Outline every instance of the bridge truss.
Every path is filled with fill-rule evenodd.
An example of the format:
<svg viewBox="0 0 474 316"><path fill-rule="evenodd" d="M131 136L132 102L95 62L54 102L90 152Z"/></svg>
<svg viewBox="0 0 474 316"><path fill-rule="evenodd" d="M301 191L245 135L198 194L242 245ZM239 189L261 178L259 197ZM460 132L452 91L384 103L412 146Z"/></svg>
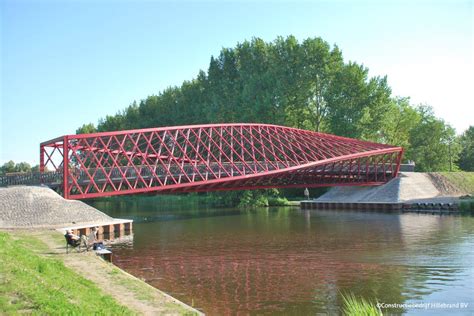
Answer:
<svg viewBox="0 0 474 316"><path fill-rule="evenodd" d="M40 144L40 179L47 184L58 187L65 198L77 199L150 192L170 193L271 188L338 186L345 185L377 185L382 184L397 176L403 151L402 147L397 147L309 131L273 125L259 124L214 124L204 125L169 127L63 136Z"/></svg>

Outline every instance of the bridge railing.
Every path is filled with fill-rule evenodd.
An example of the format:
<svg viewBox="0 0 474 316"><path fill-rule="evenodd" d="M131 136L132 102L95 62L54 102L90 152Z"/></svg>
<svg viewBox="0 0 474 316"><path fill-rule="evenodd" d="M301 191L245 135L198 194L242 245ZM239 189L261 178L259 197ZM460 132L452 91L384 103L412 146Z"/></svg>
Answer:
<svg viewBox="0 0 474 316"><path fill-rule="evenodd" d="M282 164L278 164L247 162L233 165L212 163L212 174L205 165L183 164L180 168L175 165L167 168L162 165L153 166L139 165L132 167L128 166L118 167L94 168L80 169L82 168L72 168L68 171L75 179L79 183L87 183L92 179L96 182L101 182L110 180L114 182L122 181L126 178L130 181L140 177L144 179L158 179L163 182L171 182L171 178L177 179L180 177L194 178L198 182L203 176L206 180L256 172L262 172L286 167ZM54 171L18 173L12 173L0 176L0 186L4 187L14 185L39 185L43 184L53 187L58 187L64 182L62 170ZM336 173L341 175L352 174L356 171L363 176L366 174L372 175L382 173L391 173L390 168L387 168L387 164L378 164L380 165L359 166L355 165L341 167L336 170L327 170L323 167L314 169L315 174L321 173L328 174ZM68 183L72 183L71 178Z"/></svg>
<svg viewBox="0 0 474 316"><path fill-rule="evenodd" d="M197 165L185 164L179 167L174 165L167 168L161 165L153 166L139 165L132 167L128 166L120 167L93 168L83 169L79 168L69 170L76 180L86 180L91 178L98 180L110 178L110 179L133 178L139 177L148 178L157 176L161 178L169 176L174 178L183 177L203 176L206 178L218 178L243 174L268 171L282 169L285 167L282 163L277 169L275 165L264 163L258 164L249 162L244 166L225 164L212 164L211 169L214 174L210 172L206 165ZM333 173L331 172L344 173L352 173L356 171L362 173L389 172L391 171L387 164L370 165L368 166L363 165L359 166L355 164L351 166L343 166L333 170L325 170L326 167L314 168L320 172ZM394 170L395 164L392 165Z"/></svg>
<svg viewBox="0 0 474 316"><path fill-rule="evenodd" d="M43 184L51 186L60 185L63 181L63 171L50 171L48 172L35 172L9 173L4 175L0 175L0 187L10 186L15 185L39 185Z"/></svg>

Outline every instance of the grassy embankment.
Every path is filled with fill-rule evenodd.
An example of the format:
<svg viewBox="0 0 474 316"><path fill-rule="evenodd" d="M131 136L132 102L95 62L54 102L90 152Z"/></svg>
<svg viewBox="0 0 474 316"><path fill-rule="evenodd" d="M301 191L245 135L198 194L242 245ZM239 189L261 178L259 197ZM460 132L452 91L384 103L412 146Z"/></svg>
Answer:
<svg viewBox="0 0 474 316"><path fill-rule="evenodd" d="M472 195L474 195L474 172L439 172L437 173L441 175L448 179L449 183L450 182L456 187L463 191L468 193Z"/></svg>
<svg viewBox="0 0 474 316"><path fill-rule="evenodd" d="M178 315L192 315L197 314L177 303L158 290L99 258L93 252L81 253L74 251L66 256L64 248L64 239L62 235L52 231L40 231L30 232L12 231L8 233L0 231L0 315L25 313L63 315L90 315L94 314L105 315L165 314Z"/></svg>
<svg viewBox="0 0 474 316"><path fill-rule="evenodd" d="M459 207L462 212L474 214L474 172L439 172L439 174L443 176L453 185L462 191L470 195L470 197L461 198Z"/></svg>
<svg viewBox="0 0 474 316"><path fill-rule="evenodd" d="M0 314L32 313L47 314L110 314L123 315L134 314L127 308L119 304L111 297L102 293L100 289L90 281L85 279L66 267L60 260L40 256L31 249L47 251L46 246L36 238L19 238L15 240L11 235L0 231Z"/></svg>

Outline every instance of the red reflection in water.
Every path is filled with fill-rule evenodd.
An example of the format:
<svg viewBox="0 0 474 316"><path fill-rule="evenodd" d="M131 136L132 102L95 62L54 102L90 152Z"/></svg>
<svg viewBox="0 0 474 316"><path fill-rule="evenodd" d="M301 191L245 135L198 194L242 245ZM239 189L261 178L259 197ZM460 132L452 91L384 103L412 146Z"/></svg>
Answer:
<svg viewBox="0 0 474 316"><path fill-rule="evenodd" d="M325 288L335 287L340 277L347 277L347 271L369 275L379 273L384 268L376 264L363 264L334 262L325 260L321 258L309 258L303 255L289 254L282 256L276 256L248 257L245 252L241 253L237 251L232 254L228 254L221 256L176 256L155 258L152 252L143 253L143 257L126 260L117 260L116 263L133 274L142 278L152 285L168 292L172 295L189 303L193 301L196 306L201 308L208 314L246 314L250 312L281 312L286 311L289 305L297 306L297 310L311 309L313 304L317 305L318 301L326 303L324 299L316 295L325 293Z"/></svg>
<svg viewBox="0 0 474 316"><path fill-rule="evenodd" d="M302 215L295 219L286 214L282 218L237 216L151 223L135 226L135 244L133 249L115 249L115 264L156 287L187 303L192 304L210 315L259 313L257 314L313 314L318 311L336 312L340 309L339 293L346 290L361 294L371 292L363 285L375 283L379 287L388 286L397 293L389 295L398 301L402 289L396 284L402 284L402 267L386 265L374 259L380 254L403 248L396 217L381 216L377 223L342 223L321 218L312 222Z"/></svg>

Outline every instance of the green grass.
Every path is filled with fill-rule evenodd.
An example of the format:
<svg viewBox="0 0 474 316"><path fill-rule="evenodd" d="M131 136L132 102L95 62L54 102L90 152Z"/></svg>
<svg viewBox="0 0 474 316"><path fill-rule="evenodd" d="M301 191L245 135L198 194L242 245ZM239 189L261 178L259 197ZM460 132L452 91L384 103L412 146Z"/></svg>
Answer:
<svg viewBox="0 0 474 316"><path fill-rule="evenodd" d="M354 294L348 294L346 295L342 295L342 298L344 306L342 310L344 315L353 316L378 316L383 315L381 311L377 306L370 302L362 298L356 298Z"/></svg>
<svg viewBox="0 0 474 316"><path fill-rule="evenodd" d="M462 190L471 194L474 194L474 172L439 172L439 174L443 176L449 180L453 185Z"/></svg>
<svg viewBox="0 0 474 316"><path fill-rule="evenodd" d="M26 313L30 314L75 315L93 314L100 315L129 315L134 313L117 303L111 296L105 295L91 282L82 277L70 269L66 268L61 261L48 257L42 257L35 252L39 249L47 249L46 245L37 239L20 236L16 239L4 232L0 232L0 314L17 314Z"/></svg>

